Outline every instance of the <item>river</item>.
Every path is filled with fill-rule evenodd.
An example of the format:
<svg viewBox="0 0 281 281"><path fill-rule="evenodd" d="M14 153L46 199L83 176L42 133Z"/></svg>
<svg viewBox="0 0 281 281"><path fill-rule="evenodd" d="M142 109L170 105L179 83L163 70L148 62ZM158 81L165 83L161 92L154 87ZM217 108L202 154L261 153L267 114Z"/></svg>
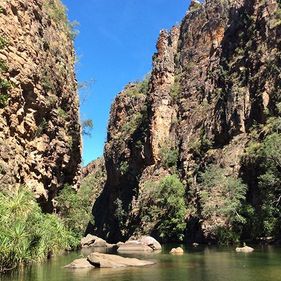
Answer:
<svg viewBox="0 0 281 281"><path fill-rule="evenodd" d="M148 267L138 268L113 269L70 270L62 267L76 258L81 257L80 253L71 253L67 255L55 257L48 262L34 265L5 275L0 276L0 281L104 281L179 281L183 280L190 281L276 281L281 280L281 248L268 246L264 247L257 247L255 251L249 254L237 253L231 248L203 247L193 248L186 248L186 253L181 256L173 256L168 253L172 245L167 245L160 254L153 254L142 256L137 254L133 256L150 260L156 260L156 264Z"/></svg>

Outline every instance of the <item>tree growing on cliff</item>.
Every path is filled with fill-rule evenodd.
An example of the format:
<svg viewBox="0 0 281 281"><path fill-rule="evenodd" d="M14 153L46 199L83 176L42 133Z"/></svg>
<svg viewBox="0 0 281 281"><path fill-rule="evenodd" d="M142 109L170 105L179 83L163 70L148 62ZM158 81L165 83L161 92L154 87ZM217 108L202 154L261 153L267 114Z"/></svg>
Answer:
<svg viewBox="0 0 281 281"><path fill-rule="evenodd" d="M184 197L185 193L185 189L177 175L168 175L159 182L148 182L145 187L146 193L141 203L141 215L144 224L149 225L149 232L155 236L159 237L163 241L178 241L183 239L183 236L186 225L185 219L186 211L186 207Z"/></svg>
<svg viewBox="0 0 281 281"><path fill-rule="evenodd" d="M247 186L239 178L235 178L227 175L225 170L215 165L212 165L207 168L205 172L200 175L200 179L201 181L199 186L200 190L199 195L199 199L201 207L201 213L204 219L207 223L209 225L208 230L210 238L217 238L222 243L235 242L239 237L241 229L233 229L239 224L245 224L245 219L242 215L242 207L246 197Z"/></svg>

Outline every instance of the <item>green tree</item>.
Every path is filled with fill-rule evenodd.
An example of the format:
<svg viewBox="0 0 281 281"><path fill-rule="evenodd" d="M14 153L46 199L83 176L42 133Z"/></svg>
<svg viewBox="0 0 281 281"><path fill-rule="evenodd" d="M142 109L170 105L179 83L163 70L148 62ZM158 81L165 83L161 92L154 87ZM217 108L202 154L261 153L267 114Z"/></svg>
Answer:
<svg viewBox="0 0 281 281"><path fill-rule="evenodd" d="M235 226L245 223L245 219L242 215L243 207L246 197L247 186L241 181L241 179L226 175L226 171L218 166L212 165L207 168L205 172L200 175L201 182L199 186L200 190L199 195L199 199L202 211L201 213L204 220L208 220L211 226L211 233L208 234L212 237L219 239L221 243L236 242L230 240L237 240L240 233L234 233L239 230Z"/></svg>
<svg viewBox="0 0 281 281"><path fill-rule="evenodd" d="M186 208L184 196L185 196L185 189L177 175L168 175L159 182L147 183L145 187L146 193L141 203L141 215L143 219L143 223L149 223L151 226L150 232L154 234L164 241L178 241L183 239L185 227L186 227L185 217L186 213Z"/></svg>

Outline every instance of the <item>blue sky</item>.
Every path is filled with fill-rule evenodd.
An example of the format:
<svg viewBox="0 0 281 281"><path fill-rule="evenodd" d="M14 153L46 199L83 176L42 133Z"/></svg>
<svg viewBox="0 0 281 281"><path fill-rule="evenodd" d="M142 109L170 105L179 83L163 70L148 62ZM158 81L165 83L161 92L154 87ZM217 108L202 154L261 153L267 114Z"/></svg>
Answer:
<svg viewBox="0 0 281 281"><path fill-rule="evenodd" d="M86 101L81 100L81 119L93 119L94 127L91 137L83 137L83 164L85 165L103 154L103 148L105 140L110 107L116 96L128 82L142 79L151 69L152 56L155 51L155 46L160 29L169 29L175 24L181 21L189 5L189 0L66 0L62 1L67 7L70 20L77 20L80 24L79 28L80 32L76 39L75 44L78 62L76 67L78 82L94 81L90 87L82 92L82 96L86 97Z"/></svg>

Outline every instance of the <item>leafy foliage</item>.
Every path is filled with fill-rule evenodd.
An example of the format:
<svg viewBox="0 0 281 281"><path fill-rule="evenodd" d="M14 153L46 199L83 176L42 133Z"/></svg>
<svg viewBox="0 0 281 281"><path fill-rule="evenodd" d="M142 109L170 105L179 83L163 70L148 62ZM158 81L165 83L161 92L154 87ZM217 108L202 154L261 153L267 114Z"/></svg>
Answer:
<svg viewBox="0 0 281 281"><path fill-rule="evenodd" d="M160 151L161 162L162 162L164 167L167 168L172 168L172 167L176 168L179 155L179 151L177 148L168 146L164 146Z"/></svg>
<svg viewBox="0 0 281 281"><path fill-rule="evenodd" d="M150 75L147 75L144 79L143 81L137 81L130 85L125 91L126 95L131 96L146 95L148 91L149 87L149 83Z"/></svg>
<svg viewBox="0 0 281 281"><path fill-rule="evenodd" d="M171 175L166 177L159 182L148 182L144 189L146 193L143 197L141 204L141 216L143 219L143 224L148 224L150 232L164 241L178 241L183 239L186 224L185 220L186 208L184 197L185 193L185 189L177 175Z"/></svg>
<svg viewBox="0 0 281 281"><path fill-rule="evenodd" d="M70 232L65 228L61 220L56 215L44 214L41 211L32 194L24 188L22 187L14 194L8 195L0 192L0 272L9 270L17 266L18 264L31 262L35 260L41 260L53 254L56 254L73 246L74 239Z"/></svg>
<svg viewBox="0 0 281 281"><path fill-rule="evenodd" d="M81 125L82 127L82 135L91 136L91 131L93 128L93 120L89 119L84 119L86 120L83 120Z"/></svg>
<svg viewBox="0 0 281 281"><path fill-rule="evenodd" d="M214 228L212 228L210 235L213 236L218 236L218 239L223 243L231 237L235 237L234 233L232 233L234 224L245 224L245 218L241 215L242 211L242 204L245 200L247 186L242 181L231 176L225 176L225 170L212 164L204 173L201 174L201 179L199 196L199 200L201 205L203 218L210 221L210 223L214 222ZM222 222L221 226L215 223L218 217Z"/></svg>
<svg viewBox="0 0 281 281"><path fill-rule="evenodd" d="M252 140L248 145L243 161L246 166L254 167L256 172L254 180L257 186L255 191L258 197L258 204L253 204L254 210L253 215L249 217L247 228L252 234L253 238L268 236L280 237L281 223L281 172L281 149L280 145L281 139L281 117L270 117L265 125L255 128L252 132Z"/></svg>
<svg viewBox="0 0 281 281"><path fill-rule="evenodd" d="M57 207L59 214L67 228L73 233L76 238L78 242L83 235L87 225L91 218L91 209L94 201L99 194L102 188L104 177L103 172L98 172L100 173L91 174L82 180L81 186L78 191L74 190L71 186L65 186L57 198L58 205Z"/></svg>

